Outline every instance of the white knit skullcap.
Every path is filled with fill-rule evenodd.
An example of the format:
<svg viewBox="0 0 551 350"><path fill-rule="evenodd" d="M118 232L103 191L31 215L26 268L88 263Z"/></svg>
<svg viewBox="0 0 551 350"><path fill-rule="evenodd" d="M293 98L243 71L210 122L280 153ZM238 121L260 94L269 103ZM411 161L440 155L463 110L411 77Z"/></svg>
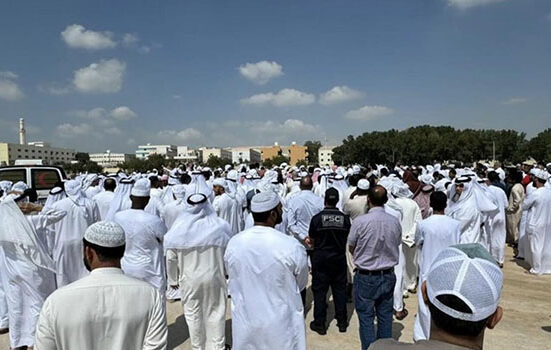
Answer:
<svg viewBox="0 0 551 350"><path fill-rule="evenodd" d="M369 190L370 186L370 184L368 180L364 179L360 179L357 185L358 189L365 190Z"/></svg>
<svg viewBox="0 0 551 350"><path fill-rule="evenodd" d="M119 247L125 245L125 234L123 228L118 224L114 222L106 221L100 221L93 224L87 228L84 235L84 239L90 243L103 247L110 248Z"/></svg>

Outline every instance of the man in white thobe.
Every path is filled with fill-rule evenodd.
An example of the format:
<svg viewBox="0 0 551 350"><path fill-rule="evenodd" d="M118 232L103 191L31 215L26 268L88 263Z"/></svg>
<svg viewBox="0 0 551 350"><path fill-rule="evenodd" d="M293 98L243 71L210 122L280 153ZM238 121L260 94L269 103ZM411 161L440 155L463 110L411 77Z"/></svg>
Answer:
<svg viewBox="0 0 551 350"><path fill-rule="evenodd" d="M528 211L527 218L526 233L530 255L526 258L531 266L530 273L538 275L547 274L551 274L551 189L545 185L550 176L546 171L538 170L535 174L534 185L536 189L525 201L523 205L523 209Z"/></svg>
<svg viewBox="0 0 551 350"><path fill-rule="evenodd" d="M105 191L101 192L97 194L93 197L94 202L97 204L100 216L100 220L104 220L107 218L107 214L112 201L115 195L114 193L116 186L116 181L112 178L108 178L104 180L103 186Z"/></svg>
<svg viewBox="0 0 551 350"><path fill-rule="evenodd" d="M128 349L161 350L167 349L167 328L165 310L162 297L156 289L147 283L124 275L120 267L120 260L124 253L125 245L125 234L121 226L112 222L101 221L89 227L84 235L84 260L91 273L82 279L54 292L46 301L41 311L36 333L35 350L92 349Z"/></svg>
<svg viewBox="0 0 551 350"><path fill-rule="evenodd" d="M16 349L33 346L36 326L40 310L47 296L55 290L55 265L48 253L43 239L38 234L47 232L46 227L60 220L65 216L65 212L50 209L31 213L24 215L12 198L3 200L0 204L0 216L2 220L0 227L0 268L2 272L0 280L7 303L7 321L9 321L9 336L11 348ZM35 206L39 211L41 206ZM28 204L31 208L34 204Z"/></svg>
<svg viewBox="0 0 551 350"><path fill-rule="evenodd" d="M306 349L306 338L303 308L300 291L306 288L308 277L307 255L304 247L293 238L285 235L273 228L282 220L282 210L279 196L273 191L258 193L252 199L251 208L255 222L255 226L236 235L230 240L224 257L226 269L229 276L228 287L232 305L232 328L233 348L238 349L272 349L301 350Z"/></svg>
<svg viewBox="0 0 551 350"><path fill-rule="evenodd" d="M490 214L490 219L487 226L489 237L488 242L490 254L494 257L500 266L503 267L505 255L504 257L505 243L507 234L506 219L506 210L509 204L507 196L503 189L493 184L490 184L487 189L493 198L493 202L497 205L498 210ZM488 177L490 182L495 183L499 181L499 175L495 172L489 172Z"/></svg>
<svg viewBox="0 0 551 350"><path fill-rule="evenodd" d="M100 179L98 175L96 174L90 174L85 178L83 186L84 192L87 198L92 200L94 196L98 194L102 191L102 189L99 185Z"/></svg>
<svg viewBox="0 0 551 350"><path fill-rule="evenodd" d="M163 296L166 290L166 283L163 244L163 238L167 231L167 229L161 218L152 214L148 213L144 210L148 204L150 197L150 180L142 178L137 181L132 189L130 198L132 203L130 209L119 212L115 215L114 221L123 227L126 237L126 249L121 262L122 269L126 275L148 282L159 290Z"/></svg>
<svg viewBox="0 0 551 350"><path fill-rule="evenodd" d="M418 224L415 240L420 249L419 276L419 286L426 280L431 264L441 251L452 245L460 244L461 228L461 223L444 214L447 203L447 196L442 192L433 192L430 197L430 205L433 210L433 214L429 217ZM414 341L430 339L430 329L431 323L430 312L424 300L420 290L417 294L419 308L414 323Z"/></svg>
<svg viewBox="0 0 551 350"><path fill-rule="evenodd" d="M468 177L463 176L454 180L450 189L449 202L446 214L462 223L461 243L480 243L482 240L481 230L482 220L482 214L478 207L477 200L474 190L475 183Z"/></svg>
<svg viewBox="0 0 551 350"><path fill-rule="evenodd" d="M232 232L228 222L218 217L208 199L208 193L193 192L186 195L188 204L183 214L176 221L165 237L165 248L174 250L177 254L180 274L178 280L185 318L189 329L192 350L225 350L225 320L227 295L224 264L224 253Z"/></svg>
<svg viewBox="0 0 551 350"><path fill-rule="evenodd" d="M226 221L230 226L232 230L232 235L239 232L239 216L237 213L237 202L229 196L226 192L227 185L226 180L220 178L216 178L213 182L213 189L215 197L212 203L215 211L218 216Z"/></svg>
<svg viewBox="0 0 551 350"><path fill-rule="evenodd" d="M185 199L184 201L186 186L181 184L172 186L171 192L174 199L164 206L161 215L161 217L168 230L170 230L178 218L185 212L186 204ZM165 247L165 253L167 277L167 290L166 294L167 300L173 301L180 299L179 286L178 278L179 279L178 255L176 251Z"/></svg>
<svg viewBox="0 0 551 350"><path fill-rule="evenodd" d="M57 287L59 288L75 281L87 275L88 272L82 262L82 238L86 229L95 222L99 220L99 211L95 202L85 197L82 192L80 183L75 180L70 180L65 183L65 191L68 197L55 203L51 208L57 211L63 211L68 214L53 226L55 234L53 252L53 257L56 267L56 275Z"/></svg>

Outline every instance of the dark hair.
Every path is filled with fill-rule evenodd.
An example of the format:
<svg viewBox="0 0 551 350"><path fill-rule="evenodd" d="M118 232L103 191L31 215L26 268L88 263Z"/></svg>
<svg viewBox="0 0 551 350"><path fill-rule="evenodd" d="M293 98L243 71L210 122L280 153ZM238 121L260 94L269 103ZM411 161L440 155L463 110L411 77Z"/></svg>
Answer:
<svg viewBox="0 0 551 350"><path fill-rule="evenodd" d="M523 174L519 171L515 171L511 176L512 179L514 183L522 183L523 179Z"/></svg>
<svg viewBox="0 0 551 350"><path fill-rule="evenodd" d="M185 173L181 175L180 180L181 183L186 185L190 183L192 179L190 175L186 173Z"/></svg>
<svg viewBox="0 0 551 350"><path fill-rule="evenodd" d="M450 174L457 174L457 170L456 172L455 168L451 168L449 171Z"/></svg>
<svg viewBox="0 0 551 350"><path fill-rule="evenodd" d="M114 191L116 187L116 181L112 178L108 178L104 180L104 189L107 191Z"/></svg>
<svg viewBox="0 0 551 350"><path fill-rule="evenodd" d="M313 188L313 184L312 179L308 174L307 176L303 177L300 182L300 186L299 186L301 190L310 190Z"/></svg>
<svg viewBox="0 0 551 350"><path fill-rule="evenodd" d="M269 217L271 213L274 209L271 210L266 212L258 213L252 212L252 214L254 222L264 222L268 221Z"/></svg>
<svg viewBox="0 0 551 350"><path fill-rule="evenodd" d="M430 194L430 207L437 211L443 211L447 206L447 198L446 194L440 191L436 191Z"/></svg>
<svg viewBox="0 0 551 350"><path fill-rule="evenodd" d="M152 188L154 188L158 185L159 181L158 177L157 175L153 175L149 177L149 180Z"/></svg>
<svg viewBox="0 0 551 350"><path fill-rule="evenodd" d="M368 195L369 201L375 206L383 207L382 206L388 201L388 197L386 189L382 186L381 185L377 185L369 189Z"/></svg>
<svg viewBox="0 0 551 350"><path fill-rule="evenodd" d="M499 174L495 171L490 171L487 176L490 181L490 182L494 183L495 182L500 182Z"/></svg>
<svg viewBox="0 0 551 350"><path fill-rule="evenodd" d="M336 205L339 201L339 191L334 188L330 188L326 190L325 195L325 205L328 206L336 206Z"/></svg>
<svg viewBox="0 0 551 350"><path fill-rule="evenodd" d="M122 259L125 251L125 245L122 246L109 248L110 247L103 247L89 242L85 239L83 239L83 243L84 247L88 247L94 250L97 255L99 260L103 262L107 261L118 260Z"/></svg>
<svg viewBox="0 0 551 350"><path fill-rule="evenodd" d="M357 186L358 181L362 178L360 174L354 174L348 178L349 184L351 186Z"/></svg>
<svg viewBox="0 0 551 350"><path fill-rule="evenodd" d="M386 168L382 168L380 171L381 177L386 176L390 175L389 174L389 170Z"/></svg>
<svg viewBox="0 0 551 350"><path fill-rule="evenodd" d="M483 320L474 322L456 319L443 312L436 307L429 301L428 304L432 320L437 327L450 334L469 337L475 337L479 336L486 326L489 319L489 317ZM455 295L440 295L436 298L443 304L457 311L465 313L472 313L471 308Z"/></svg>

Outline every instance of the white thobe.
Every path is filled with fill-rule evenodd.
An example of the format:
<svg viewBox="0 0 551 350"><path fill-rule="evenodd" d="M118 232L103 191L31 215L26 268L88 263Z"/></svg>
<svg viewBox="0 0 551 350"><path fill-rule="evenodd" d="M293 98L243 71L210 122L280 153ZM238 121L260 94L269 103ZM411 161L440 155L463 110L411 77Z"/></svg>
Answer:
<svg viewBox="0 0 551 350"><path fill-rule="evenodd" d="M494 198L494 203L498 205L498 210L491 215L488 227L489 231L489 237L488 241L489 251L494 259L500 264L504 264L504 251L507 232L506 223L506 209L509 203L505 192L499 187L492 185L487 188Z"/></svg>
<svg viewBox="0 0 551 350"><path fill-rule="evenodd" d="M422 219L421 211L417 203L411 199L408 198L398 197L396 201L402 209L403 216L401 221L402 231L402 248L404 255L404 265L400 267L404 269L403 278L403 292L408 289L415 289L416 287L418 275L418 253L417 248L415 245L415 237L417 225ZM395 284L398 285L399 281Z"/></svg>
<svg viewBox="0 0 551 350"><path fill-rule="evenodd" d="M459 244L461 237L461 222L444 215L433 215L417 224L416 240L416 244L420 247L419 280L420 287L426 279L427 275L434 260L441 251L452 245ZM419 309L414 322L414 341L430 339L430 312L423 299L421 290L418 290L417 296Z"/></svg>
<svg viewBox="0 0 551 350"><path fill-rule="evenodd" d="M469 200L461 204L461 206L457 208L452 212L448 213L451 217L462 222L462 228L461 243L481 243L482 239L481 232L482 215L478 207L475 196L472 196Z"/></svg>
<svg viewBox="0 0 551 350"><path fill-rule="evenodd" d="M53 226L55 231L53 254L53 259L56 265L56 275L57 287L59 288L88 275L88 271L83 263L83 256L82 239L87 228L94 223L99 220L99 211L97 205L91 200L83 198L78 200L83 204L79 205L70 198L66 198L55 203L52 208L60 211L64 211L68 214Z"/></svg>
<svg viewBox="0 0 551 350"><path fill-rule="evenodd" d="M110 191L104 191L97 194L93 197L93 199L97 206L99 211L100 220L106 220L107 214L111 203L115 195L114 192Z"/></svg>
<svg viewBox="0 0 551 350"><path fill-rule="evenodd" d="M170 230L178 218L180 216L184 213L185 207L185 203L181 200L175 200L165 205L161 213L161 217L165 224L168 230ZM166 266L167 278L168 286L178 286L179 271L178 260L177 252L172 249L166 249L165 252Z"/></svg>
<svg viewBox="0 0 551 350"><path fill-rule="evenodd" d="M35 350L88 349L124 349L163 350L167 348L167 328L165 310L162 298L156 289L147 283L124 275L119 268L99 268L92 271L89 276L56 291L47 299L41 311L37 329Z"/></svg>
<svg viewBox="0 0 551 350"><path fill-rule="evenodd" d="M223 194L216 196L212 204L218 217L224 219L230 226L232 230L232 235L239 232L239 216L237 211L239 206L237 202L230 197L227 193L223 193Z"/></svg>
<svg viewBox="0 0 551 350"><path fill-rule="evenodd" d="M167 228L160 218L142 210L133 209L129 209L115 214L114 221L123 227L125 233L126 243L126 247L124 255L121 261L121 266L124 273L132 277L148 282L159 290L160 293L164 293L166 289L165 268L163 246L163 236L167 233Z"/></svg>
<svg viewBox="0 0 551 350"><path fill-rule="evenodd" d="M179 278L180 293L184 310L184 314L189 330L192 349L203 350L223 350L225 346L225 320L227 295L224 262L224 253L232 232L228 224L223 219L216 217L213 213L212 218L185 217L179 220L167 234L166 239L167 247L174 249L177 253L180 273ZM192 229L188 226L191 221L196 225ZM203 232L195 232L199 229Z"/></svg>
<svg viewBox="0 0 551 350"><path fill-rule="evenodd" d="M88 199L91 199L101 192L102 192L102 188L99 186L90 186L85 190L85 194Z"/></svg>
<svg viewBox="0 0 551 350"><path fill-rule="evenodd" d="M0 268L2 272L0 282L4 291L7 304L7 322L5 326L10 328L9 336L11 348L16 348L26 346L33 346L37 321L40 311L45 300L55 289L55 276L53 272L37 265L32 261L27 259L25 254L17 254L23 247L11 248L0 246ZM47 232L46 227L51 225L65 217L65 212L52 210L34 215L24 216L34 228L37 233ZM39 244L43 242L42 238L37 236Z"/></svg>
<svg viewBox="0 0 551 350"><path fill-rule="evenodd" d="M308 269L306 252L303 246L294 239L272 228L260 226L256 226L242 232L230 239L224 258L227 272L229 276L228 289L231 296L233 348L238 349L306 349L306 339L303 307L300 291L306 288L308 277Z"/></svg>
<svg viewBox="0 0 551 350"><path fill-rule="evenodd" d="M343 205L343 212L348 215L349 215L351 220L353 220L357 217L366 213L367 211L367 195L363 195L361 196L357 195L352 199L348 198L350 197L345 198Z"/></svg>
<svg viewBox="0 0 551 350"><path fill-rule="evenodd" d="M541 187L534 191L524 202L523 209L528 209L526 228L526 235L528 239L528 243L530 254L529 261L531 265L530 272L537 275L546 274L551 274L551 189L547 187Z"/></svg>

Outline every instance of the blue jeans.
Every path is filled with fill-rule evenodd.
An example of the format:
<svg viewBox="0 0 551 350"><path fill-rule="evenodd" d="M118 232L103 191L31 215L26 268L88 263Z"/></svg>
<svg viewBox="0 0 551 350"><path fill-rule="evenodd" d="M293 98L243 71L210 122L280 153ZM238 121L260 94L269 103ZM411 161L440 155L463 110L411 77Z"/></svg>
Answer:
<svg viewBox="0 0 551 350"><path fill-rule="evenodd" d="M393 294L396 278L394 272L382 275L364 275L356 273L354 277L354 296L355 306L360 325L359 333L363 350L368 349L371 343L380 338L392 338L393 308ZM375 337L375 329L374 322L375 314L377 317L377 334Z"/></svg>

